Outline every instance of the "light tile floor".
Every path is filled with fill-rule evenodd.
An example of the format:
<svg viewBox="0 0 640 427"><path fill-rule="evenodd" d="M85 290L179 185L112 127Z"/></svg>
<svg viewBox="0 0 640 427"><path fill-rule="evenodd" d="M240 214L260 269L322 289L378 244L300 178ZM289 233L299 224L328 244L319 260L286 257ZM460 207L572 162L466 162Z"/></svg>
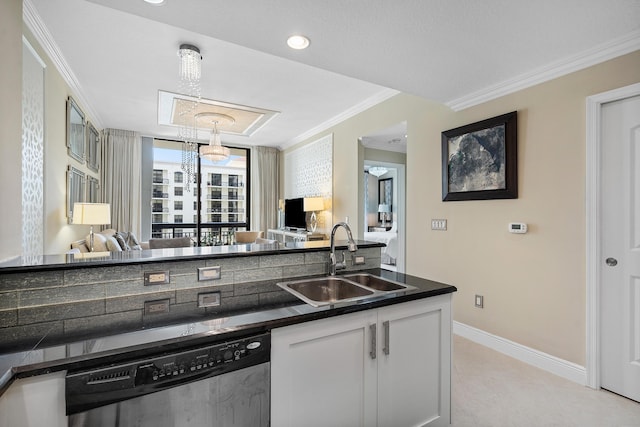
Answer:
<svg viewBox="0 0 640 427"><path fill-rule="evenodd" d="M604 390L597 391L549 373L458 336L454 335L452 382L452 422L454 427L540 427L544 426L581 427L640 427L640 404Z"/></svg>

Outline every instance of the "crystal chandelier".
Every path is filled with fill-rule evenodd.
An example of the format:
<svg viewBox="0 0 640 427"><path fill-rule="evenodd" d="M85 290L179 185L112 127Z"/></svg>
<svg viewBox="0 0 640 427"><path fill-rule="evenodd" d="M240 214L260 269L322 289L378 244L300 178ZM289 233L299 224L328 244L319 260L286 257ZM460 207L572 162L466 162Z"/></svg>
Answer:
<svg viewBox="0 0 640 427"><path fill-rule="evenodd" d="M211 121L213 125L212 133L210 139L209 144L200 148L200 157L215 162L223 161L228 159L230 155L230 149L221 145L220 133L218 129L218 125L222 120L230 124L235 124L235 119L229 115L216 113L201 113L197 115L197 119L204 117L211 117Z"/></svg>
<svg viewBox="0 0 640 427"><path fill-rule="evenodd" d="M373 175L377 177L379 177L387 173L388 171L388 169L384 167L378 166L373 166L368 169L368 172Z"/></svg>
<svg viewBox="0 0 640 427"><path fill-rule="evenodd" d="M195 46L188 44L181 44L178 51L178 55L180 59L179 78L179 92L197 100L184 100L179 104L177 113L179 124L178 139L184 142L182 152L182 162L181 167L186 175L185 191L190 191L190 187L193 182L197 172L195 169L196 160L198 153L196 118L196 112L201 96L201 87L200 83L201 75L201 65L202 57L199 49Z"/></svg>

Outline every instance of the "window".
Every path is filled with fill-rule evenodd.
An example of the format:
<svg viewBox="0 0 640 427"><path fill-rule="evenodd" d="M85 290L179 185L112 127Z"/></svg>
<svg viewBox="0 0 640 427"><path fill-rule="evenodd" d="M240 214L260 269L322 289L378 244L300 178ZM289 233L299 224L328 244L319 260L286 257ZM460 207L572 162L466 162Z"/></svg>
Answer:
<svg viewBox="0 0 640 427"><path fill-rule="evenodd" d="M210 174L210 179L209 181L211 186L222 186L222 174L218 173L214 173Z"/></svg>
<svg viewBox="0 0 640 427"><path fill-rule="evenodd" d="M231 161L217 164L201 158L196 159L195 169L201 172L200 178L196 177L193 184L189 183L186 173L181 169L182 157L182 142L154 140L154 154L152 201L152 237L175 237L178 231L193 238L199 246L221 244L228 241L228 235L234 229L249 229L249 188L242 183L249 183L249 149L231 148Z"/></svg>
<svg viewBox="0 0 640 427"><path fill-rule="evenodd" d="M159 169L154 169L153 172L153 183L156 184L162 184L163 182L163 171Z"/></svg>

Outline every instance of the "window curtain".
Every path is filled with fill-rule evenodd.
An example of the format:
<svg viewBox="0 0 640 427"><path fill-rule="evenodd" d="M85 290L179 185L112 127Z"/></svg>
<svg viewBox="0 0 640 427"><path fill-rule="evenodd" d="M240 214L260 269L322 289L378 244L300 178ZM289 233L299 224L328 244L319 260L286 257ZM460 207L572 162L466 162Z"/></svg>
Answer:
<svg viewBox="0 0 640 427"><path fill-rule="evenodd" d="M279 173L278 154L278 149L271 147L253 147L251 151L251 229L255 231L265 231L265 236L267 228L277 228L278 200L278 177Z"/></svg>
<svg viewBox="0 0 640 427"><path fill-rule="evenodd" d="M101 192L103 203L110 203L111 213L111 227L119 231L128 231L140 236L141 226L141 165L142 147L140 135L136 132L113 129L105 129L103 133L103 142L101 146L102 155L101 180Z"/></svg>

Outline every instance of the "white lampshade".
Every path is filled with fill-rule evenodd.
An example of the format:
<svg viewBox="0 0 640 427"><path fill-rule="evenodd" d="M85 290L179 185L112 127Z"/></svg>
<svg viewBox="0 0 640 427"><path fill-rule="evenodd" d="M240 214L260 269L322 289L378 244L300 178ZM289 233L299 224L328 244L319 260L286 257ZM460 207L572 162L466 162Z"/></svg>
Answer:
<svg viewBox="0 0 640 427"><path fill-rule="evenodd" d="M324 210L324 201L322 197L306 197L308 198L304 198L303 206L303 210L306 212L313 211L320 211Z"/></svg>
<svg viewBox="0 0 640 427"><path fill-rule="evenodd" d="M73 218L73 224L84 225L105 225L111 223L110 210L110 205L107 203L74 203Z"/></svg>
<svg viewBox="0 0 640 427"><path fill-rule="evenodd" d="M383 213L389 213L390 211L390 205L386 204L379 204L378 208L378 212Z"/></svg>

